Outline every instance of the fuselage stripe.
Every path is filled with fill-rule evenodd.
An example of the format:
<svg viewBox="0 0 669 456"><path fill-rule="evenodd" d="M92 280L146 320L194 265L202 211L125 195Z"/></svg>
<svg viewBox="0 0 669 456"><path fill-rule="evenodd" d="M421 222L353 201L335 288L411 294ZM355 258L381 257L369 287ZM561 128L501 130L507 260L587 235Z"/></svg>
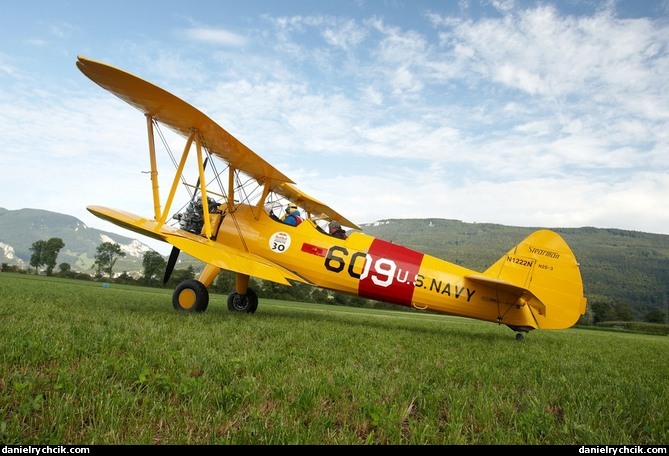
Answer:
<svg viewBox="0 0 669 456"><path fill-rule="evenodd" d="M359 295L365 298L385 301L410 306L415 288L414 282L419 270L424 254L408 248L379 239L375 239L370 246L364 270L359 283Z"/></svg>

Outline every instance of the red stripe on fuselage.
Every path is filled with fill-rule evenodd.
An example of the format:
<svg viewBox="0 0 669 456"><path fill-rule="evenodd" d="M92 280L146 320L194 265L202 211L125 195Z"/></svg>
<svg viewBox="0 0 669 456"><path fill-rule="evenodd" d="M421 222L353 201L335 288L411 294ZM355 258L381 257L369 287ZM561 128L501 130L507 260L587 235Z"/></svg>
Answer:
<svg viewBox="0 0 669 456"><path fill-rule="evenodd" d="M314 245L306 243L303 243L302 246L301 250L304 252L315 255L323 257L327 256L328 249Z"/></svg>
<svg viewBox="0 0 669 456"><path fill-rule="evenodd" d="M359 283L359 293L361 297L410 306L415 287L414 282L419 270L424 254L380 239L375 239L369 249L363 274Z"/></svg>

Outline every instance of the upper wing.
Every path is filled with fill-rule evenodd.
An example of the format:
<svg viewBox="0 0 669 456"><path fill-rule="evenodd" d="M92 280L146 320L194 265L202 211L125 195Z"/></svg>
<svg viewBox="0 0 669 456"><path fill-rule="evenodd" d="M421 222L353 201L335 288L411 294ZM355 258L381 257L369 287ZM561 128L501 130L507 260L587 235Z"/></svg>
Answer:
<svg viewBox="0 0 669 456"><path fill-rule="evenodd" d="M187 138L193 128L198 129L206 139L210 152L226 161L234 168L242 170L260 182L270 179L278 184L284 182L292 182L291 180L260 157L203 113L184 101L170 93L138 77L112 66L78 56L77 66L81 72L94 82L131 105Z"/></svg>
<svg viewBox="0 0 669 456"><path fill-rule="evenodd" d="M207 149L214 155L229 163L231 167L242 171L255 179L258 183L269 184L272 191L296 203L312 214L338 220L344 225L359 229L359 227L325 204L313 198L296 188L293 181L275 168L196 108L170 93L136 76L106 64L78 56L77 66L81 72L94 82L157 121L167 126L187 139L193 129L197 129L206 140Z"/></svg>

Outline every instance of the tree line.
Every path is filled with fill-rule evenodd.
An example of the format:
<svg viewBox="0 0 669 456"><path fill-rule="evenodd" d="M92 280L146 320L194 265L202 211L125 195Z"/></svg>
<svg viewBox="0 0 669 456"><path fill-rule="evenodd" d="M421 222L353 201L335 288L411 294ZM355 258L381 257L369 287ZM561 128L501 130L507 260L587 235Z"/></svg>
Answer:
<svg viewBox="0 0 669 456"><path fill-rule="evenodd" d="M174 287L184 280L195 278L195 270L191 265L184 269L174 269L167 283L163 283L163 277L166 266L166 259L157 252L151 250L145 253L142 261L143 271L141 277L136 279L125 272L114 278L114 268L118 260L126 255L118 243L104 242L97 247L94 259L94 275L75 272L68 263L59 263L57 275L69 278L89 280L105 279L110 282L158 287ZM380 302L297 283L292 286L286 286L267 281L251 278L251 286L258 294L267 298L305 302L313 302L347 306L413 310L386 303ZM627 302L610 302L605 299L589 300L586 314L579 319L579 324L588 325L599 325L606 322L636 322L635 316ZM65 245L62 239L55 237L47 240L40 240L33 243L30 249L31 255L29 264L37 275L42 268L47 276L54 275L59 252ZM227 294L235 290L235 273L222 270L210 288L214 291ZM644 313L643 322L662 324L667 322L667 315L661 309L654 309ZM2 264L2 272L19 269Z"/></svg>
<svg viewBox="0 0 669 456"><path fill-rule="evenodd" d="M162 274L166 267L166 261L158 252L152 251L146 252L143 257L143 273L139 280L124 272L114 277L114 267L119 259L126 256L119 244L111 242L103 242L96 249L93 267L94 275L74 271L69 263L60 263L56 271L57 258L60 251L65 245L61 238L54 237L47 240L41 240L34 242L30 248L31 254L29 265L34 269L33 273L38 274L42 271L48 276L56 275L69 278L94 280L101 279L106 279L111 282L156 286L162 283ZM173 285L185 279L194 278L195 272L193 267L189 266L186 270L175 269L168 285ZM18 271L18 267L2 264L2 271Z"/></svg>

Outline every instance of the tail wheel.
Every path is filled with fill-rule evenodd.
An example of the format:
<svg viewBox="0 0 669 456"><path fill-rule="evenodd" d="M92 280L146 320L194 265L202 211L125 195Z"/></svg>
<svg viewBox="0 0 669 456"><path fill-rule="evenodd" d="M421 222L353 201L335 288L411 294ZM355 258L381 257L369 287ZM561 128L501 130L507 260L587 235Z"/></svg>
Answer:
<svg viewBox="0 0 669 456"><path fill-rule="evenodd" d="M516 333L515 336L515 340L518 341L523 341L524 339L524 335L529 332L533 330L534 330L534 328L530 326L523 326L509 325L505 325L507 326Z"/></svg>
<svg viewBox="0 0 669 456"><path fill-rule="evenodd" d="M209 301L209 294L206 286L197 280L193 279L189 279L182 282L176 287L173 293L172 301L174 309L179 311L194 312L203 312L207 309Z"/></svg>
<svg viewBox="0 0 669 456"><path fill-rule="evenodd" d="M258 304L258 299L257 295L250 287L244 295L233 292L228 296L228 301L227 303L229 311L234 312L238 312L253 313L257 310Z"/></svg>

